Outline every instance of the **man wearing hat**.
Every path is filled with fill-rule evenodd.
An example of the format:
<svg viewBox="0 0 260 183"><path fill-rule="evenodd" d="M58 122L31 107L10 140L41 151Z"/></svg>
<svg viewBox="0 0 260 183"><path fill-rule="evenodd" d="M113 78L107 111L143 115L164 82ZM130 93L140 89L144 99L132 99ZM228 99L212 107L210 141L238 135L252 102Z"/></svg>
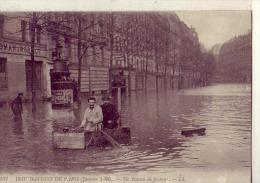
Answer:
<svg viewBox="0 0 260 183"><path fill-rule="evenodd" d="M15 119L20 119L22 114L23 109L22 102L23 93L18 93L18 96L13 100L11 104L11 108L15 116Z"/></svg>
<svg viewBox="0 0 260 183"><path fill-rule="evenodd" d="M103 102L103 104L101 106L103 114L103 128L114 129L112 128L117 128L118 124L117 121L119 117L119 115L115 105L111 103L111 101L110 97L106 96L102 98Z"/></svg>

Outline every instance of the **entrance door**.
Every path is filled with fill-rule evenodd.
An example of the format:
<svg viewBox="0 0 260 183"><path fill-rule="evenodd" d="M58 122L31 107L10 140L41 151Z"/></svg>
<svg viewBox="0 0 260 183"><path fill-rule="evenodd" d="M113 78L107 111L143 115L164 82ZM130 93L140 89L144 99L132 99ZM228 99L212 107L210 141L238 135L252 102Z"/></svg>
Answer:
<svg viewBox="0 0 260 183"><path fill-rule="evenodd" d="M41 90L42 84L42 62L38 61L35 61L34 64L35 64L35 68L36 72L35 71L34 85L34 89L37 90ZM32 65L30 60L26 60L25 66L26 72L26 85L27 91L31 91L32 75Z"/></svg>

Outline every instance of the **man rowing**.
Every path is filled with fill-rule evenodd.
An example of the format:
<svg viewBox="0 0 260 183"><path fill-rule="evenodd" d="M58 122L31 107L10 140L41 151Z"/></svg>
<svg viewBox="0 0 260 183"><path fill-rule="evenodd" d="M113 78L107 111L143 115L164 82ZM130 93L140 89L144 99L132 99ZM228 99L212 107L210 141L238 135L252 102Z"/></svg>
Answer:
<svg viewBox="0 0 260 183"><path fill-rule="evenodd" d="M80 128L84 127L86 132L92 132L96 131L101 130L103 118L103 115L102 110L100 106L96 104L96 99L94 97L90 97L88 100L89 106L86 108L83 119L81 123Z"/></svg>
<svg viewBox="0 0 260 183"><path fill-rule="evenodd" d="M88 99L89 106L86 108L83 119L81 123L80 128L85 128L86 135L87 137L91 134L90 139L86 145L88 147L94 139L95 133L96 132L100 132L106 139L108 141L115 147L120 147L120 143L119 145L112 137L102 130L102 126L103 116L102 110L100 106L96 104L96 99L93 97L92 97ZM98 133L96 133L96 134L100 134Z"/></svg>

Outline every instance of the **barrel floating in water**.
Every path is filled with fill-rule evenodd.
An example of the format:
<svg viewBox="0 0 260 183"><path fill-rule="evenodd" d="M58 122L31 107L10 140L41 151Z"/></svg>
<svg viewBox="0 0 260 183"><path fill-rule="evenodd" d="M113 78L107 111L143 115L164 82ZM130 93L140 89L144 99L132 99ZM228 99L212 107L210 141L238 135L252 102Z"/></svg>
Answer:
<svg viewBox="0 0 260 183"><path fill-rule="evenodd" d="M182 129L181 134L185 136L189 136L193 134L204 135L205 135L206 128L191 128L193 127L189 128Z"/></svg>

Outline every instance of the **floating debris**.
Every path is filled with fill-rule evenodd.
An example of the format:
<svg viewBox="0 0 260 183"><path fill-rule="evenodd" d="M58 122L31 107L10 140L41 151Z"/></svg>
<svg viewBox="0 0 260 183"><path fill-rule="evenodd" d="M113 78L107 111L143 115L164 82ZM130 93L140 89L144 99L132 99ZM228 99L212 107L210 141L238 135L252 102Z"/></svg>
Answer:
<svg viewBox="0 0 260 183"><path fill-rule="evenodd" d="M201 136L204 135L205 135L206 128L200 128L188 127L190 128L186 128L182 129L181 134L185 136L192 136L193 134L197 134Z"/></svg>

